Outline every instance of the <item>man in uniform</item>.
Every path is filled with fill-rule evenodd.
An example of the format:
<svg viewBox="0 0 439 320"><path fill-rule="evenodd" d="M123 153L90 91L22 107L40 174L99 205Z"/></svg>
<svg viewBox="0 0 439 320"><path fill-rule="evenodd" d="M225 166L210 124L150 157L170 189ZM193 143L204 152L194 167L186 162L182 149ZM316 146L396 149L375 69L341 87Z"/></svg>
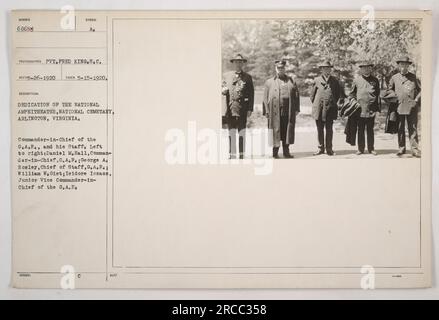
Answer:
<svg viewBox="0 0 439 320"><path fill-rule="evenodd" d="M239 158L243 160L245 149L244 145L245 141L245 131L247 120L253 110L254 100L254 88L252 78L249 74L243 71L243 67L247 60L240 54L238 54L230 60L234 67L234 71L230 71L224 75L222 86L222 94L226 96L226 106L225 115L229 131L229 159L236 158L236 137L237 131L239 136Z"/></svg>
<svg viewBox="0 0 439 320"><path fill-rule="evenodd" d="M286 60L275 60L276 75L265 82L263 101L263 112L268 118L268 128L272 130L273 136L273 157L278 159L278 153L280 146L282 140L282 147L284 158L292 158L289 149L289 145L294 143L295 135L295 126L296 116L300 111L300 98L298 88L294 80L285 73Z"/></svg>
<svg viewBox="0 0 439 320"><path fill-rule="evenodd" d="M333 66L329 61L325 61L319 65L322 74L314 79L314 83L310 97L313 104L312 109L312 115L316 122L318 137L318 151L313 154L318 155L325 153L325 145L327 155L331 156L334 155L332 140L333 140L333 121L337 119L338 110L337 105L341 102L344 97L344 92L339 82L331 73ZM324 132L326 129L326 139Z"/></svg>
<svg viewBox="0 0 439 320"><path fill-rule="evenodd" d="M415 74L408 71L409 68L412 63L409 57L404 57L398 58L397 63L400 72L392 76L389 83L389 89L396 94L398 101L397 113L398 127L398 140L399 150L397 154L399 156L403 155L406 151L406 146L405 123L407 123L412 155L416 157L420 157L420 153L418 147L418 139L417 128L419 105L421 94L421 88L420 83Z"/></svg>
<svg viewBox="0 0 439 320"><path fill-rule="evenodd" d="M373 64L369 62L363 61L358 64L360 69L360 75L354 79L351 90L350 96L356 99L362 109L358 121L358 148L357 155L363 154L365 149L365 129L367 133L367 144L368 152L373 155L377 155L377 154L374 148L374 132L375 116L377 112L380 112L381 107L380 98L380 84L378 79L372 75Z"/></svg>

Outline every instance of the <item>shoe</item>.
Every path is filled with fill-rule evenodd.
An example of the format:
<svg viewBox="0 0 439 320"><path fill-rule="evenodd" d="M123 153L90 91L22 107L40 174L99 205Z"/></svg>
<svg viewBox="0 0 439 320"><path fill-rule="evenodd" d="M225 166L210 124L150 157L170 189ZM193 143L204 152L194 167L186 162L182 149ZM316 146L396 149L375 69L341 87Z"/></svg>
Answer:
<svg viewBox="0 0 439 320"><path fill-rule="evenodd" d="M420 158L421 156L420 152L418 151L420 150L413 150L412 153L413 157Z"/></svg>
<svg viewBox="0 0 439 320"><path fill-rule="evenodd" d="M324 154L324 151L320 149L312 154L315 156L319 155Z"/></svg>
<svg viewBox="0 0 439 320"><path fill-rule="evenodd" d="M360 155L364 153L363 151L358 151L357 150L356 155Z"/></svg>
<svg viewBox="0 0 439 320"><path fill-rule="evenodd" d="M229 154L229 160L236 159L236 155L234 154Z"/></svg>
<svg viewBox="0 0 439 320"><path fill-rule="evenodd" d="M399 150L396 154L397 156L401 156L406 153L406 150L403 148L399 149Z"/></svg>
<svg viewBox="0 0 439 320"><path fill-rule="evenodd" d="M284 152L283 154L284 158L291 158L292 157L290 153L288 152Z"/></svg>
<svg viewBox="0 0 439 320"><path fill-rule="evenodd" d="M377 152L375 150L371 150L370 152L369 150L369 153L375 156L377 156Z"/></svg>
<svg viewBox="0 0 439 320"><path fill-rule="evenodd" d="M327 152L326 152L328 156L334 156L335 154L336 153L332 150L327 150Z"/></svg>
<svg viewBox="0 0 439 320"><path fill-rule="evenodd" d="M244 155L239 155L239 159L244 159Z"/></svg>
<svg viewBox="0 0 439 320"><path fill-rule="evenodd" d="M273 158L276 159L280 158L279 157L278 154L273 154Z"/></svg>

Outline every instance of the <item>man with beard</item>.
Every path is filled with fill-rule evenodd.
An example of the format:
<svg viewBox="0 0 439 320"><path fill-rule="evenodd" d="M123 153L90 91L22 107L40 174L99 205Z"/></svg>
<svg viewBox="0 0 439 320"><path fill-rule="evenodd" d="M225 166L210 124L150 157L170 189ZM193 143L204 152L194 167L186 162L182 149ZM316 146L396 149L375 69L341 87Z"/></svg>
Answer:
<svg viewBox="0 0 439 320"><path fill-rule="evenodd" d="M349 97L355 98L361 108L361 112L358 121L358 150L356 154L359 155L363 154L365 149L365 129L367 133L367 148L369 153L376 156L377 154L374 147L374 131L375 117L376 113L380 111L380 84L378 79L372 75L373 63L365 61L359 62L360 75L354 79Z"/></svg>
<svg viewBox="0 0 439 320"><path fill-rule="evenodd" d="M263 101L263 112L268 118L268 128L272 131L273 157L277 159L281 141L283 154L285 158L289 158L294 157L290 154L289 145L294 143L295 135L295 126L296 116L300 111L300 98L298 88L294 80L285 73L286 60L276 60L275 65L276 75L265 82Z"/></svg>
<svg viewBox="0 0 439 320"><path fill-rule="evenodd" d="M312 104L312 115L316 122L318 137L318 151L313 154L316 155L324 154L326 146L326 153L330 156L334 155L333 146L333 121L337 119L338 109L338 105L344 97L344 93L339 82L331 73L333 66L328 60L319 65L322 74L314 79L314 84L310 96Z"/></svg>
<svg viewBox="0 0 439 320"><path fill-rule="evenodd" d="M399 156L403 155L406 151L406 143L405 124L407 121L407 125L411 148L412 155L415 157L420 157L420 153L418 147L418 138L417 127L419 107L419 103L421 96L421 88L420 83L415 74L409 72L409 68L412 63L409 57L405 56L398 59L397 61L399 72L391 77L388 88L396 94L398 101L397 113L398 133L398 142L399 150L397 154Z"/></svg>

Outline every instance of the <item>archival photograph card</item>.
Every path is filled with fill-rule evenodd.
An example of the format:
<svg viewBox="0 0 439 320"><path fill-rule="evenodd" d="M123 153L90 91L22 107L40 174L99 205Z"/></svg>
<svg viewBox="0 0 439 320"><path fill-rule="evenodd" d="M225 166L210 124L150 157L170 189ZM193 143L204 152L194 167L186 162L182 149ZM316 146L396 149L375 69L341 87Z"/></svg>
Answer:
<svg viewBox="0 0 439 320"><path fill-rule="evenodd" d="M422 288L431 286L431 82L432 28L430 11L387 11L366 13L351 11L200 11L77 11L67 8L60 11L19 10L10 12L11 50L11 157L13 244L12 287L19 288Z"/></svg>

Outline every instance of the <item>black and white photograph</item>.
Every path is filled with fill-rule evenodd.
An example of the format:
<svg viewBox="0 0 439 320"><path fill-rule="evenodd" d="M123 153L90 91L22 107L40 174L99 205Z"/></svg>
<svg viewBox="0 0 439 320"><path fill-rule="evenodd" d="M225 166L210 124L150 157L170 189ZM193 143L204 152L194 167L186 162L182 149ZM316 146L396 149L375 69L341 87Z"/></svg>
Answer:
<svg viewBox="0 0 439 320"><path fill-rule="evenodd" d="M232 297L239 299L313 296L312 292L321 292L323 297L386 297L407 289L415 297L437 294L438 245L432 241L438 225L434 223L435 191L438 183L433 166L435 162L438 112L432 108L437 102L437 41L432 37L438 8L429 8L359 5L346 8L317 6L269 9L269 3L257 8L190 10L129 10L91 9L67 6L48 10L14 9L7 15L10 50L6 66L10 68L8 102L4 109L7 122L7 183L6 234L0 246L9 246L4 292L10 296L24 297L38 289L55 298L81 297L86 290L120 297L122 291L162 296L174 290L185 297L184 290L202 299ZM184 316L206 318L216 310L175 303L162 318ZM217 310L220 316L244 315L242 304ZM269 319L280 318L257 302L246 315L266 313Z"/></svg>
<svg viewBox="0 0 439 320"><path fill-rule="evenodd" d="M268 129L271 148L263 155L275 158L378 158L417 158L421 156L420 110L421 106L421 25L419 20L384 19L371 21L359 20L232 20L222 22L222 96L222 124L230 133L229 159L255 156L245 143L245 132L257 128Z"/></svg>

